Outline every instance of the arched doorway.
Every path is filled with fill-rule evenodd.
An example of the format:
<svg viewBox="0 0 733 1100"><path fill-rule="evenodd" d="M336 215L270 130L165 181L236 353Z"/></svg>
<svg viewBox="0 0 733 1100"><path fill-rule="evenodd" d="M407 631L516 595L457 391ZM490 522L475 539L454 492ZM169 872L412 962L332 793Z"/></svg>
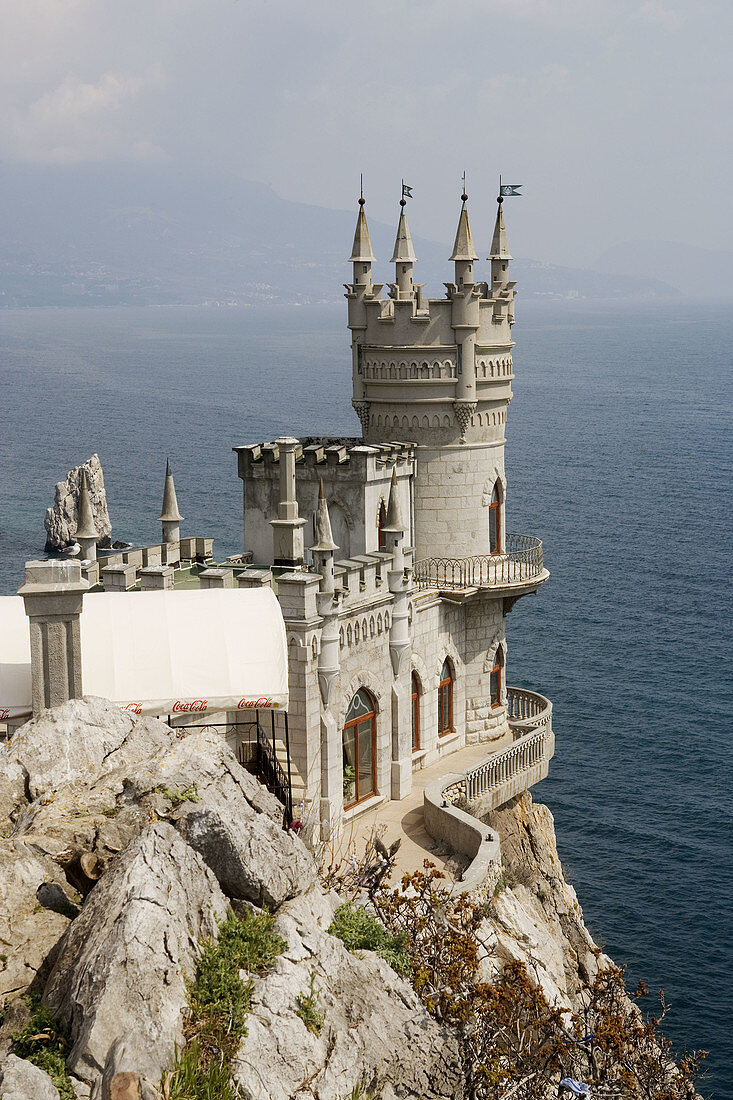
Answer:
<svg viewBox="0 0 733 1100"><path fill-rule="evenodd" d="M412 670L411 679L411 701L412 723L412 751L416 753L420 748L420 701L421 687L419 678L416 672Z"/></svg>
<svg viewBox="0 0 733 1100"><path fill-rule="evenodd" d="M494 659L494 663L490 673L490 687L491 707L495 708L501 705L502 695L502 688L504 657L502 647L498 645Z"/></svg>
<svg viewBox="0 0 733 1100"><path fill-rule="evenodd" d="M343 766L343 788L344 804L346 808L363 800L376 792L376 716L374 700L368 691L362 688L355 695L351 701L346 715L342 736Z"/></svg>
<svg viewBox="0 0 733 1100"><path fill-rule="evenodd" d="M453 731L453 692L454 676L451 663L447 657L443 663L438 693L438 737L444 736Z"/></svg>
<svg viewBox="0 0 733 1100"><path fill-rule="evenodd" d="M491 554L498 554L502 552L501 547L501 487L498 479L493 488L489 510L489 545Z"/></svg>

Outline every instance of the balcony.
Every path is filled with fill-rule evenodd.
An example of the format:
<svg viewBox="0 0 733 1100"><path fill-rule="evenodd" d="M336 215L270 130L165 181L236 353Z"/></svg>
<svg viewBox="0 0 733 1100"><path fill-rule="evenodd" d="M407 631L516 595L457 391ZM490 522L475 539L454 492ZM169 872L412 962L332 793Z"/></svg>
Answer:
<svg viewBox="0 0 733 1100"><path fill-rule="evenodd" d="M550 575L543 565L542 541L534 536L508 533L504 553L463 558L427 558L416 562L413 571L414 583L418 589L436 589L443 592L490 589L519 595L536 589Z"/></svg>

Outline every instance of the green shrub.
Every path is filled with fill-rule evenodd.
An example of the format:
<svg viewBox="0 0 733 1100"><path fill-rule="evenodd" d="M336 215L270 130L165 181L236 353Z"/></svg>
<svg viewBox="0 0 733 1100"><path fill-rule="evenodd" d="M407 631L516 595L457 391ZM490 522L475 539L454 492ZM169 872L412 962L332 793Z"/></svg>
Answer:
<svg viewBox="0 0 733 1100"><path fill-rule="evenodd" d="M245 1019L249 1009L252 983L239 978L240 969L252 973L266 969L287 946L271 929L275 919L267 914L249 913L240 919L230 912L220 927L218 941L204 941L195 977L188 985L189 1015L185 1028L187 1042L167 1083L170 1100L236 1100L230 1081L229 1066L241 1039L246 1033Z"/></svg>
<svg viewBox="0 0 733 1100"><path fill-rule="evenodd" d="M362 907L347 903L337 909L332 923L328 929L329 933L339 938L350 951L373 950L399 974L408 974L410 970L410 958L407 948L407 936L403 931L394 936L387 932L380 922Z"/></svg>
<svg viewBox="0 0 733 1100"><path fill-rule="evenodd" d="M25 1000L31 1012L31 1019L23 1029L11 1036L12 1051L18 1057L30 1061L49 1076L58 1090L62 1100L75 1100L75 1094L66 1067L66 1057L70 1045L67 1033L37 997L26 996Z"/></svg>
<svg viewBox="0 0 733 1100"><path fill-rule="evenodd" d="M194 802L199 802L196 783L186 788L171 788L160 786L155 788L156 793L159 793L169 800L174 808L178 808L187 801Z"/></svg>
<svg viewBox="0 0 733 1100"><path fill-rule="evenodd" d="M319 1036L325 1020L325 1015L320 1009L318 1003L318 997L320 990L315 984L315 976L311 975L308 992L300 994L296 997L296 1013L303 1021L308 1030Z"/></svg>

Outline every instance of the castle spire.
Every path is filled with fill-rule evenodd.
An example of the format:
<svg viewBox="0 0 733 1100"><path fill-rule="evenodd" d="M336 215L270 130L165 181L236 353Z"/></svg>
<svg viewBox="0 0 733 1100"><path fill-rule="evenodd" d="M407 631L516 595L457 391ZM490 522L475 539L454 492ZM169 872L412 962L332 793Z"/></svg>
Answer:
<svg viewBox="0 0 733 1100"><path fill-rule="evenodd" d="M80 488L77 515L77 525L75 537L81 548L81 560L96 560L97 532L93 516L93 512L87 468L83 466L80 473Z"/></svg>
<svg viewBox="0 0 733 1100"><path fill-rule="evenodd" d="M394 249L391 260L396 266L396 282L398 299L408 299L414 296L413 273L413 265L416 259L408 223L405 212L406 199L404 197L404 184L403 187L403 196L400 201L401 209Z"/></svg>
<svg viewBox="0 0 733 1100"><path fill-rule="evenodd" d="M382 529L384 533L400 534L404 534L405 530L405 526L402 517L399 496L399 491L396 468L396 463L392 468L390 491L387 510L386 523Z"/></svg>
<svg viewBox="0 0 733 1100"><path fill-rule="evenodd" d="M450 260L455 262L456 284L473 283L473 262L478 259L473 242L468 218L467 205L468 196L465 187L465 175L464 178L464 189L461 196L462 204L453 250Z"/></svg>
<svg viewBox="0 0 733 1100"><path fill-rule="evenodd" d="M167 459L162 510L158 520L162 523L162 541L166 544L177 542L180 538L180 522L184 518L179 511L170 460Z"/></svg>
<svg viewBox="0 0 733 1100"><path fill-rule="evenodd" d="M322 477L319 481L319 491L317 507L315 515L315 543L310 549L314 552L332 552L339 548L333 539L329 513Z"/></svg>
<svg viewBox="0 0 733 1100"><path fill-rule="evenodd" d="M492 280L492 289L501 289L509 282L508 263L512 258L508 247L506 230L503 217L503 199L499 195L497 213L490 254L488 258L491 262Z"/></svg>
<svg viewBox="0 0 733 1100"><path fill-rule="evenodd" d="M359 200L359 209L352 250L349 261L355 263L371 263L375 261L370 240L366 216L364 210L365 200L362 195Z"/></svg>

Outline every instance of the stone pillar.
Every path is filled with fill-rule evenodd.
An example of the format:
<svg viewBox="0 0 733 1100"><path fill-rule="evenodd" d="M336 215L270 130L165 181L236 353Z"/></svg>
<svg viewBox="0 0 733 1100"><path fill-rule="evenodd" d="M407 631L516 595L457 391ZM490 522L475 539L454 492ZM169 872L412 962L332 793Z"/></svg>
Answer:
<svg viewBox="0 0 733 1100"><path fill-rule="evenodd" d="M201 589L232 589L235 587L233 570L225 567L211 567L201 571L198 575Z"/></svg>
<svg viewBox="0 0 733 1100"><path fill-rule="evenodd" d="M278 519L270 521L273 528L274 564L291 567L303 566L304 560L304 539L303 528L306 521L299 516L295 487L295 463L298 440L291 437L281 437L275 441L279 449L280 477L280 501L278 507Z"/></svg>
<svg viewBox="0 0 733 1100"><path fill-rule="evenodd" d="M273 582L273 578L272 571L268 569L247 569L237 575L237 584L240 589L258 588L267 587L272 588Z"/></svg>
<svg viewBox="0 0 733 1100"><path fill-rule="evenodd" d="M82 577L80 563L69 561L30 561L25 565L25 582L17 591L23 598L30 625L32 692L33 714L82 695L82 677L80 623L84 592L90 587Z"/></svg>
<svg viewBox="0 0 733 1100"><path fill-rule="evenodd" d="M111 565L107 566L101 570L102 581L107 592L124 592L134 586L137 580L137 571L135 566L122 563L117 565Z"/></svg>
<svg viewBox="0 0 733 1100"><path fill-rule="evenodd" d="M403 799L412 789L411 705L410 672L409 666L392 682L391 697L392 743L391 778L391 799Z"/></svg>
<svg viewBox="0 0 733 1100"><path fill-rule="evenodd" d="M320 813L321 841L327 841L339 833L343 799L343 779L342 738L336 720L330 709L324 709L321 715L321 784Z"/></svg>
<svg viewBox="0 0 733 1100"><path fill-rule="evenodd" d="M172 566L157 565L143 568L139 571L140 585L140 591L170 590L174 590L174 570Z"/></svg>

